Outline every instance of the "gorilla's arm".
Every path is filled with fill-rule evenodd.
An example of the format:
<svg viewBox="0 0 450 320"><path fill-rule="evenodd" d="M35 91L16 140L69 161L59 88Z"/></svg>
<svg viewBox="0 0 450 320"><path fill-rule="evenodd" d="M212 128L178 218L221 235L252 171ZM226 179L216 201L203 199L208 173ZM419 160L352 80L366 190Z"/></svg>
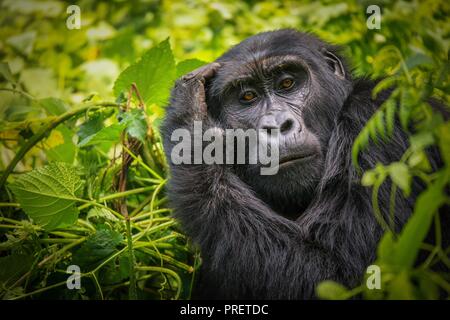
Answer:
<svg viewBox="0 0 450 320"><path fill-rule="evenodd" d="M323 193L318 202L297 221L288 220L274 212L252 192L250 188L225 165L171 165L170 199L175 211L175 216L180 219L185 230L202 249L203 266L208 272L203 274L202 296L206 298L310 298L314 296L314 287L320 280L331 279L350 285L358 281L363 269L372 257L379 233L370 209L370 203L359 198L357 189L351 200L335 192L340 188L348 192L348 180L345 175L351 175L345 165L347 155L340 157L343 152L350 154L351 138L334 136L333 141L340 139L338 146L333 152L333 159L342 159L343 163L335 163L340 173L336 184L329 191L323 185ZM179 127L191 130L193 120L202 120L204 129L218 126L206 113L204 86L205 77L212 76L214 67L208 66L192 75L178 81L172 93L171 103L167 111L166 120L162 130L168 159L174 144L170 139L171 132ZM329 179L333 182L333 172L328 172ZM344 275L352 275L350 279ZM334 134L339 135L339 129Z"/></svg>

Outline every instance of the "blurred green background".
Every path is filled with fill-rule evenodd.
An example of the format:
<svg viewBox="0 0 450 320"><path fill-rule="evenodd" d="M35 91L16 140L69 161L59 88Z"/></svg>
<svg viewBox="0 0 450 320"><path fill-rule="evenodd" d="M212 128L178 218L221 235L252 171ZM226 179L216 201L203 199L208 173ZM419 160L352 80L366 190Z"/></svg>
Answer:
<svg viewBox="0 0 450 320"><path fill-rule="evenodd" d="M412 177L422 170L431 186L438 176L427 176L427 161L423 157L423 147L432 144L438 145L445 159L449 163L450 125L432 116L423 102L432 95L449 104L448 56L450 41L450 2L445 0L409 1L332 1L207 1L203 0L79 1L81 29L67 29L70 1L2 0L0 6L0 169L5 181L14 184L22 176L55 160L73 165L75 169L66 169L70 177L82 176L84 183L80 197L88 204L79 206L79 219L70 226L61 224L51 231L40 224L21 202L20 194L12 194L12 188L2 189L0 224L0 295L4 298L54 297L79 299L102 298L189 298L194 271L198 266L198 255L178 226L170 217L164 193L167 171L157 130L171 86L176 77L202 63L212 61L233 45L258 32L288 27L313 32L326 41L342 46L356 75L367 75L371 77L390 76L399 89L393 97L399 102L399 115L403 124L412 119L421 123L422 143L414 147L415 162L405 161L401 177L387 167L380 166L365 182L366 187L381 182L390 174L406 194ZM117 189L119 131L125 128L118 124L117 110L93 111L86 106L110 102L123 107L125 88L112 89L120 73L147 53L150 60L148 70L137 67L140 77L150 72L163 83L156 90L137 86L146 99L145 115L134 114L127 124L130 135L138 131L144 146L131 165L128 186L133 195L126 193L129 209L133 216L131 234L139 239L134 245L143 246L128 261L126 239L130 234L120 217L114 219ZM387 265L386 272L391 272L385 292L367 293L366 298L438 298L438 288L450 293L449 276L429 273L428 267L441 259L448 265L448 248L427 247L433 255L420 272L410 266L397 270L386 257L387 248L395 248L395 240L385 241L379 253L379 263ZM96 256L98 261L80 261L93 269L84 275L91 279L81 292L64 291L65 268L82 255ZM346 298L365 290L361 288L349 292L335 284L329 283L322 287L321 298ZM74 119L40 134L43 128L62 115L78 107L84 108L83 119ZM369 4L381 7L381 28L370 30L367 26ZM369 135L375 140L377 129L369 129L357 143L367 145ZM415 255L422 239L406 242ZM101 210L87 209L95 201ZM102 137L91 138L105 128ZM6 168L16 158L17 166ZM30 144L30 140L41 134L40 139ZM134 96L132 103L136 106L140 103ZM169 38L170 48L163 42Z"/></svg>

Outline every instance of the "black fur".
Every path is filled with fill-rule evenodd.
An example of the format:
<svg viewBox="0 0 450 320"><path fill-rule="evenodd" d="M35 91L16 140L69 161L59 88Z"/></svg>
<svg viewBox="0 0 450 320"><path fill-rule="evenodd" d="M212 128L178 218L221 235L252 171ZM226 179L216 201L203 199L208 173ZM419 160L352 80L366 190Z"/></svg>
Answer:
<svg viewBox="0 0 450 320"><path fill-rule="evenodd" d="M171 133L178 128L191 128L194 119L203 120L203 127L236 128L256 127L257 115L247 111L252 121L246 122L227 111L229 93L226 83L249 72L245 66L252 62L257 69L264 57L294 55L300 57L314 79L297 119L318 138L320 145L317 161L306 167L296 168L271 176L259 176L245 166L237 167L222 165L171 165L171 176L168 194L176 217L180 220L187 234L200 245L203 261L200 283L196 290L196 296L202 298L256 298L279 299L314 298L316 283L329 278L350 287L360 284L366 267L376 258L376 246L383 232L374 216L371 200L371 189L360 186L359 177L351 161L351 151L354 140L374 112L388 96L389 92L382 93L375 101L370 98L375 82L365 79L353 79L337 48L310 35L291 30L281 30L257 35L246 40L229 51L217 60L221 66L214 77L206 81L206 98L208 114L202 114L202 85L192 80L179 80L175 86L162 129L166 153L169 159L173 144L170 140ZM386 164L399 159L407 148L407 138L397 125L392 139L387 143L374 145L360 155L360 163L363 169L371 168L379 161ZM413 181L413 196L407 199L397 193L395 225L398 231L412 212L414 197L423 189L418 181ZM387 214L391 186L388 181L380 187L379 200L383 214ZM329 62L335 63L333 56L338 58L346 73L341 74L329 66ZM439 166L439 158L435 154L430 161L435 168Z"/></svg>

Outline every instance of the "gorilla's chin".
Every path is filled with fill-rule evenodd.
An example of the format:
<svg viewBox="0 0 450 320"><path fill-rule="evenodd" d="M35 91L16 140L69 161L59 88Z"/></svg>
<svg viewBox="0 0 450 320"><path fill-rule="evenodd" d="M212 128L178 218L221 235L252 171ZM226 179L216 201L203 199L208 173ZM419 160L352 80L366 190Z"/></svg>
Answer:
<svg viewBox="0 0 450 320"><path fill-rule="evenodd" d="M280 161L278 173L274 175L261 175L258 167L247 168L238 174L244 182L250 186L257 195L275 211L286 218L295 219L299 217L308 206L316 193L316 188L319 182L322 165L317 155L307 155L309 156L294 157Z"/></svg>

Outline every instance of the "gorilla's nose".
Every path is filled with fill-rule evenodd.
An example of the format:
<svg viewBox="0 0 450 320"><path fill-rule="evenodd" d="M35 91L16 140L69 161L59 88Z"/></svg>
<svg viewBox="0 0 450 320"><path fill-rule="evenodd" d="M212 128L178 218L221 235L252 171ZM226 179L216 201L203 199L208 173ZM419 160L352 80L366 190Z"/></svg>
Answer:
<svg viewBox="0 0 450 320"><path fill-rule="evenodd" d="M280 134L286 136L292 134L296 131L301 131L300 125L296 119L292 116L290 112L280 112L276 114L265 115L261 120L260 124L260 128L267 130L268 134L271 135L271 130L275 129L279 129Z"/></svg>

